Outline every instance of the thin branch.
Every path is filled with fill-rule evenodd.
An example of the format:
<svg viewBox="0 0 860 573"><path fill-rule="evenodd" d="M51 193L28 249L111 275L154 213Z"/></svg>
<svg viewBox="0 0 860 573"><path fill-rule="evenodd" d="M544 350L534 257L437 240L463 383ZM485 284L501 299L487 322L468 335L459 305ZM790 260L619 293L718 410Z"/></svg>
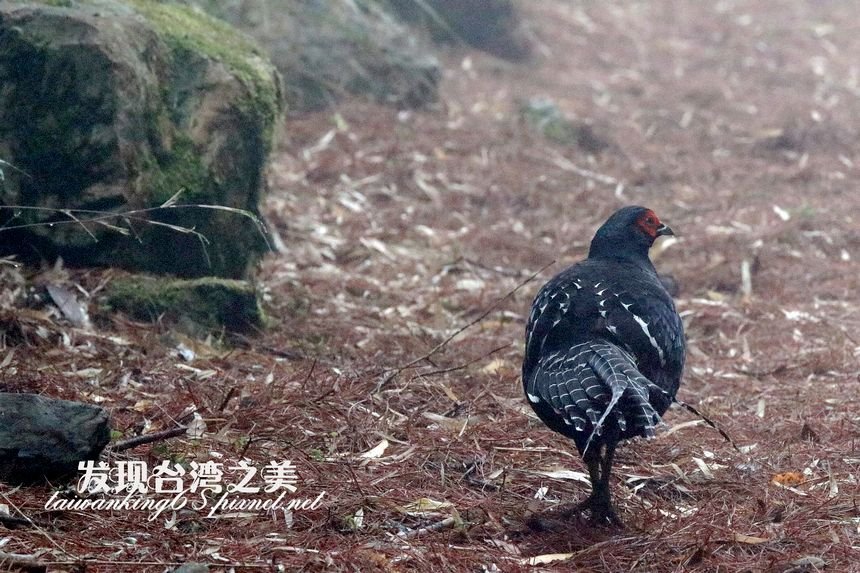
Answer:
<svg viewBox="0 0 860 573"><path fill-rule="evenodd" d="M33 556L4 552L0 551L0 565L10 564L39 571L45 571L48 566L122 565L139 567L146 566L156 566L161 568L172 567L178 567L186 563L181 561L166 561L144 560L139 561L123 560L86 559L72 560L48 560L40 561ZM261 569L271 569L271 563L253 563L227 562L223 563L219 562L216 567L227 569L231 568L244 569L248 568Z"/></svg>
<svg viewBox="0 0 860 573"><path fill-rule="evenodd" d="M86 226L81 220L74 215L70 209L64 209L60 212L67 216L75 222L77 222L93 240L97 241L96 237Z"/></svg>
<svg viewBox="0 0 860 573"><path fill-rule="evenodd" d="M318 361L315 357L307 374L301 384L301 388L304 389L307 383L311 378L314 372L318 362Z"/></svg>
<svg viewBox="0 0 860 573"><path fill-rule="evenodd" d="M236 391L236 385L231 386L229 390L225 396L222 400L218 408L217 412L223 412L230 401L234 395Z"/></svg>
<svg viewBox="0 0 860 573"><path fill-rule="evenodd" d="M37 571L42 572L46 572L49 564L39 561L35 555L30 555L14 553L8 553L0 550L0 567L9 567L9 571L15 568L33 572Z"/></svg>
<svg viewBox="0 0 860 573"><path fill-rule="evenodd" d="M25 516L23 517L17 517L9 515L0 514L0 524L1 524L10 528L25 527L39 527L37 526L47 527L48 525L44 523L40 524L33 520Z"/></svg>
<svg viewBox="0 0 860 573"><path fill-rule="evenodd" d="M694 407L675 398L674 402L688 411L702 419L706 423L718 432L736 451L741 451L729 435L720 427L714 422Z"/></svg>
<svg viewBox="0 0 860 573"><path fill-rule="evenodd" d="M421 362L425 360L429 360L432 356L441 350L456 337L464 331L485 319L491 313L512 296L524 286L533 280L549 267L555 264L555 259L547 264L520 283L513 289L492 304L479 316L461 327L425 354L416 358L404 365L397 367L388 375L379 382L374 393L380 392L382 388L388 384L401 373L406 370L414 367Z"/></svg>
<svg viewBox="0 0 860 573"><path fill-rule="evenodd" d="M447 368L439 369L423 373L419 373L414 377L427 377L462 370L474 364L482 361L495 353L511 346L511 342L510 342L495 348L483 355L473 359L468 362L455 366Z"/></svg>
<svg viewBox="0 0 860 573"><path fill-rule="evenodd" d="M208 255L205 248L209 242L205 235L193 229L146 218L142 216L161 211L183 209L205 209L221 211L239 215L250 219L257 228L270 251L272 249L262 221L258 216L251 212L243 209L219 205L197 204L189 204L179 205L169 202L176 199L177 195L163 205L152 207L112 213L89 209L61 209L37 206L0 206L0 211L4 208L18 211L22 210L40 212L60 213L70 218L70 220L30 223L18 225L6 225L0 227L0 231L5 231L50 225L57 225L73 223L79 225L91 236L97 240L90 230L86 227L85 223L98 223L103 224L106 220L121 218L128 222L136 221L167 228L176 232L193 235L200 241L207 259ZM78 215L94 215L91 217L83 218Z"/></svg>
<svg viewBox="0 0 860 573"><path fill-rule="evenodd" d="M137 446L166 440L175 437L185 435L188 429L183 426L139 436L119 441L108 447L108 451L114 453L131 449Z"/></svg>

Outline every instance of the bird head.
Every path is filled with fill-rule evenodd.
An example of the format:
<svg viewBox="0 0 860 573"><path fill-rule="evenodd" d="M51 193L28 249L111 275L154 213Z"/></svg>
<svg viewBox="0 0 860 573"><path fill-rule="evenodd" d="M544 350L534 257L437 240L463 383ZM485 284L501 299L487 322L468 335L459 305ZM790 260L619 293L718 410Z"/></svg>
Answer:
<svg viewBox="0 0 860 573"><path fill-rule="evenodd" d="M658 217L652 210L638 206L627 206L616 211L597 231L591 243L589 258L647 259L648 251L658 237L666 235L674 235L672 229L660 221Z"/></svg>

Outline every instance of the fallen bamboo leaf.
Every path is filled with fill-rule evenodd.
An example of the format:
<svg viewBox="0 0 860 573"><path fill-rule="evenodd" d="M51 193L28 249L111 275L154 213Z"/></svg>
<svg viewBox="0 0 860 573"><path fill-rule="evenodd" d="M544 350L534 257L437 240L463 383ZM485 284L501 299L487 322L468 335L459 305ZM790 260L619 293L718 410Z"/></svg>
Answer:
<svg viewBox="0 0 860 573"><path fill-rule="evenodd" d="M154 406L154 401L147 399L141 399L136 402L132 407L134 411L142 413L148 410Z"/></svg>
<svg viewBox="0 0 860 573"><path fill-rule="evenodd" d="M790 213L786 210L777 205L773 205L773 210L776 215L784 222L789 221L791 217Z"/></svg>
<svg viewBox="0 0 860 573"><path fill-rule="evenodd" d="M439 501L424 497L397 508L398 510L412 516L425 516L429 514L436 513L443 509L449 509L453 508L453 503L446 501Z"/></svg>
<svg viewBox="0 0 860 573"><path fill-rule="evenodd" d="M691 421L684 422L680 424L674 425L666 431L663 435L667 436L686 428L700 426L706 423L702 420L689 420Z"/></svg>
<svg viewBox="0 0 860 573"><path fill-rule="evenodd" d="M521 564L534 566L537 565L541 565L555 562L568 560L574 556L574 553L556 553L552 554L545 554L536 556L522 560Z"/></svg>
<svg viewBox="0 0 860 573"><path fill-rule="evenodd" d="M64 375L68 377L91 378L96 378L103 372L103 368L86 368L80 370L63 372L63 376Z"/></svg>
<svg viewBox="0 0 860 573"><path fill-rule="evenodd" d="M363 527L363 523L364 513L363 508L358 508L352 516L348 516L345 521L348 528L354 531L361 529Z"/></svg>
<svg viewBox="0 0 860 573"><path fill-rule="evenodd" d="M446 385L442 385L441 387L443 391L444 391L446 395L451 401L456 403L460 401L459 397L456 395L450 387Z"/></svg>
<svg viewBox="0 0 860 573"><path fill-rule="evenodd" d="M194 373L196 378L200 380L208 379L217 374L216 370L208 369L201 369L195 368L185 364L178 363L173 366L179 369Z"/></svg>
<svg viewBox="0 0 860 573"><path fill-rule="evenodd" d="M494 359L484 366L481 370L483 373L490 374L495 374L504 369L508 369L508 363L503 359Z"/></svg>
<svg viewBox="0 0 860 573"><path fill-rule="evenodd" d="M734 541L740 543L754 545L770 542L770 539L761 537L747 535L739 533L735 533L733 537Z"/></svg>
<svg viewBox="0 0 860 573"><path fill-rule="evenodd" d="M459 432L467 425L477 423L482 419L478 416L471 416L467 418L452 418L431 412L423 412L422 416L444 428L454 431Z"/></svg>
<svg viewBox="0 0 860 573"><path fill-rule="evenodd" d="M829 463L828 462L827 466L829 481L829 488L828 497L832 499L839 495L839 489L838 484L833 473Z"/></svg>
<svg viewBox="0 0 860 573"><path fill-rule="evenodd" d="M11 348L4 358L2 362L0 362L0 369L6 368L11 362L14 356L15 350Z"/></svg>
<svg viewBox="0 0 860 573"><path fill-rule="evenodd" d="M488 475L486 477L487 480L494 480L501 476L505 471L505 470L506 469L502 468L494 471Z"/></svg>
<svg viewBox="0 0 860 573"><path fill-rule="evenodd" d="M545 470L527 471L526 473L544 476L549 478L569 480L579 481L583 483L589 484L591 483L587 474L576 471L564 469L556 469L552 470Z"/></svg>
<svg viewBox="0 0 860 573"><path fill-rule="evenodd" d="M387 439L383 439L382 441L373 448L365 452L360 455L361 458L370 459L376 459L381 457L385 451L389 447L389 443Z"/></svg>
<svg viewBox="0 0 860 573"><path fill-rule="evenodd" d="M675 506L676 513L662 509L658 509L659 513L663 515L672 519L678 519L682 517L689 517L693 515L698 512L698 508L679 505Z"/></svg>
<svg viewBox="0 0 860 573"><path fill-rule="evenodd" d="M803 496L808 496L808 493L802 491L794 487L788 486L774 481L773 484L777 486L790 491L798 495Z"/></svg>
<svg viewBox="0 0 860 573"><path fill-rule="evenodd" d="M455 288L458 290L468 291L473 292L482 290L485 286L485 281L478 279L462 279L457 281Z"/></svg>
<svg viewBox="0 0 860 573"><path fill-rule="evenodd" d="M741 292L745 301L749 301L752 296L752 277L751 264L748 259L744 259L741 263L740 271L741 273Z"/></svg>
<svg viewBox="0 0 860 573"><path fill-rule="evenodd" d="M51 298L66 319L73 325L80 328L90 329L90 321L86 306L80 302L72 291L60 285L52 284L48 284L46 288Z"/></svg>
<svg viewBox="0 0 860 573"><path fill-rule="evenodd" d="M191 421L187 426L187 435L193 439L200 439L207 430L206 424L202 417L199 413L195 412Z"/></svg>
<svg viewBox="0 0 860 573"><path fill-rule="evenodd" d="M708 479L712 479L714 478L713 474L707 464L703 459L697 457L693 457L692 459L704 476Z"/></svg>

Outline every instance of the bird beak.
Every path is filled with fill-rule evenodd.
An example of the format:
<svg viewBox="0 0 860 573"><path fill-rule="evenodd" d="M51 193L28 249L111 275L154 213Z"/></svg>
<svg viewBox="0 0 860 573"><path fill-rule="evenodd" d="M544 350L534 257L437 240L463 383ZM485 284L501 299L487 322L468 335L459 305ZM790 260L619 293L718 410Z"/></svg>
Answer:
<svg viewBox="0 0 860 573"><path fill-rule="evenodd" d="M661 223L656 231L656 236L674 236L675 234L671 228L665 224Z"/></svg>

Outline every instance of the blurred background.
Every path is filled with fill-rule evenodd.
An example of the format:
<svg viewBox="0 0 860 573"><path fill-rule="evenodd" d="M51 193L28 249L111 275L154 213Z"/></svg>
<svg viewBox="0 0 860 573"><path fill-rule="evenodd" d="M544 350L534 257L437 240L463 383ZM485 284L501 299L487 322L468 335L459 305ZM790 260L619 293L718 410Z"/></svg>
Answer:
<svg viewBox="0 0 860 573"><path fill-rule="evenodd" d="M187 530L115 515L110 526L91 526L78 551L130 553L122 533L147 529L143 542L159 560L161 537L185 560L206 560L188 536L203 536L234 563L261 559L311 570L534 570L534 556L563 554L538 566L595 570L850 570L856 560L860 358L858 139L860 108L860 38L855 4L836 0L605 1L427 0L69 0L0 2L0 254L0 391L40 393L108 407L118 437L169 428L195 412L207 422L203 442L183 438L130 451L138 457L204 459L214 450L230 457L293 458L308 491L329 491L334 501L325 510L263 520L246 517L241 535L221 519ZM541 282L585 255L594 231L614 210L630 203L652 208L678 235L655 245L652 257L674 294L687 330L689 358L680 397L716 418L741 448L739 452L687 414L672 410L663 436L619 453L618 505L633 531L617 536L578 528L564 534L522 532L523 515L582 496L581 465L564 439L542 429L521 399L522 330L530 302ZM456 524L428 537L415 531L452 515ZM21 505L36 507L40 492L17 495ZM425 512L408 505L420 498L435 502ZM27 533L30 546L45 546L44 538ZM64 528L84 518L65 515Z"/></svg>

